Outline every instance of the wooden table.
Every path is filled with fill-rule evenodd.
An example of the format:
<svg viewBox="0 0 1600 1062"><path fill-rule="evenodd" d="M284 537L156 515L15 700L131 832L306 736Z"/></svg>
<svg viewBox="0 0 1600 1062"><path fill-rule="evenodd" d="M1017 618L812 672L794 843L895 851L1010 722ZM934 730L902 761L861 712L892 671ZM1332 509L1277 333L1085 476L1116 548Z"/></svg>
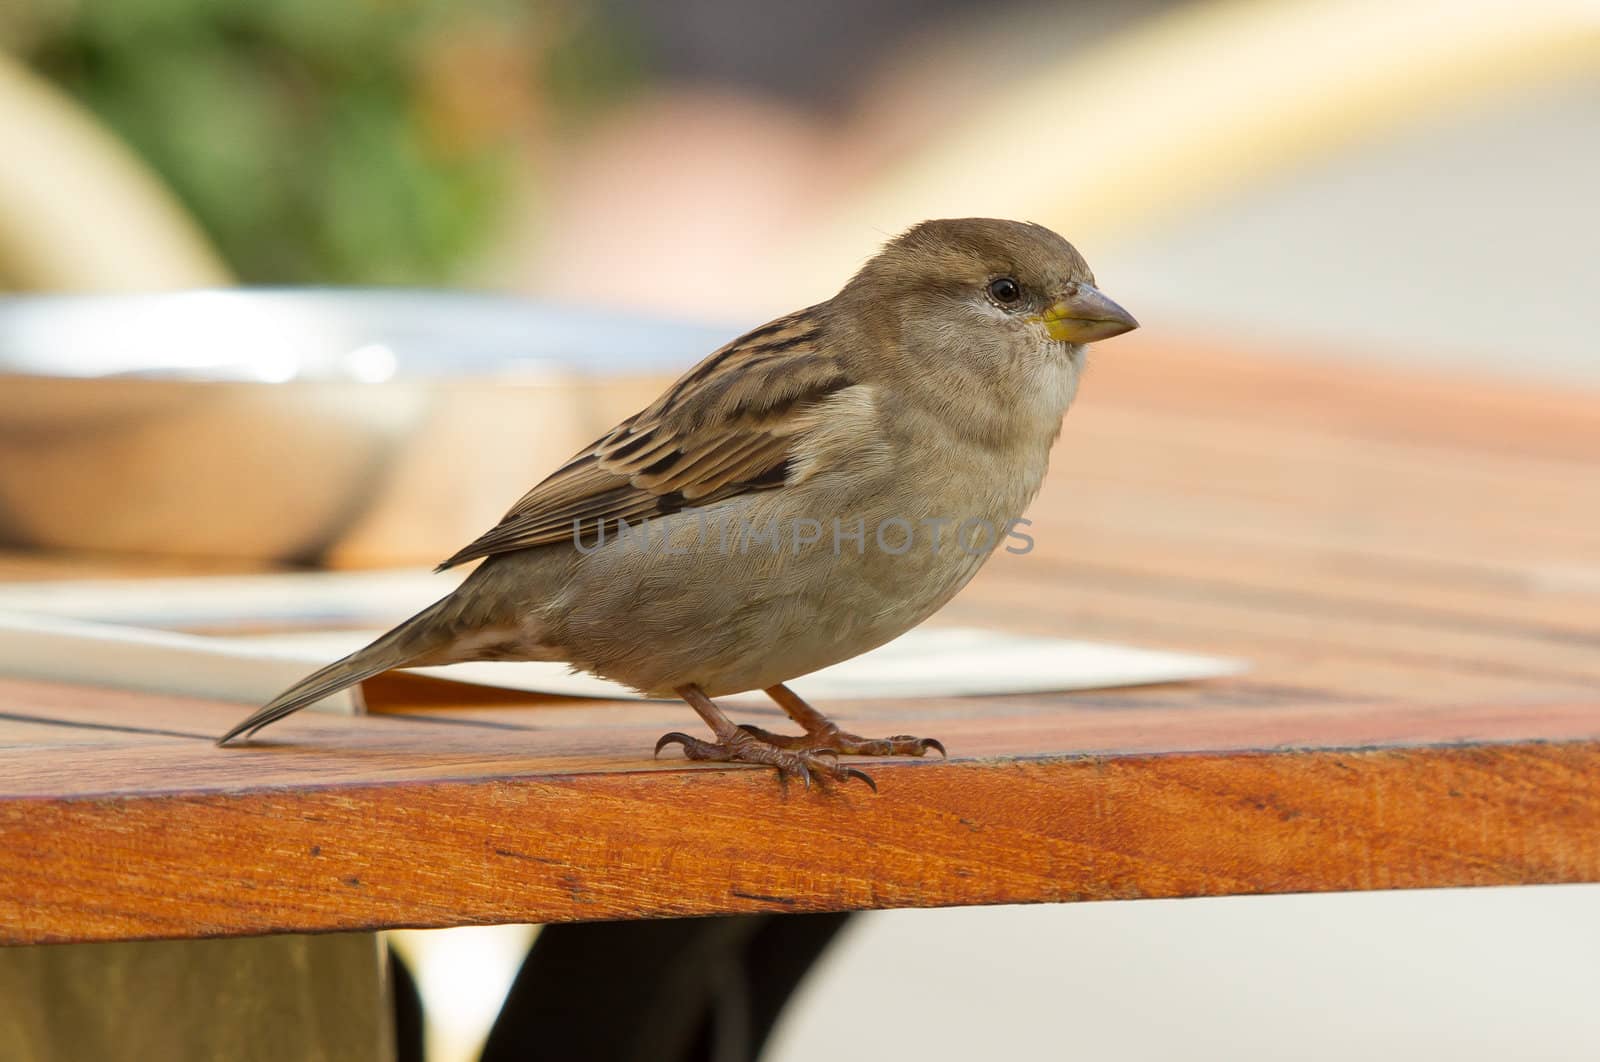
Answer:
<svg viewBox="0 0 1600 1062"><path fill-rule="evenodd" d="M384 714L355 719L303 713L274 727L253 747L216 749L209 740L241 715L238 705L10 680L0 682L0 942L117 941L467 924L1308 891L1600 881L1600 402L1595 394L1397 372L1354 361L1263 359L1202 347L1171 348L1133 337L1097 352L1032 516L1033 553L996 558L939 620L1246 657L1253 670L1235 679L1107 692L825 706L858 732L919 732L943 738L952 759L876 764L878 787L783 788L769 770L649 758L656 736L696 721L679 706L582 702L509 693L465 707L427 680L380 681L372 691ZM10 557L0 576L59 575L60 559Z"/></svg>

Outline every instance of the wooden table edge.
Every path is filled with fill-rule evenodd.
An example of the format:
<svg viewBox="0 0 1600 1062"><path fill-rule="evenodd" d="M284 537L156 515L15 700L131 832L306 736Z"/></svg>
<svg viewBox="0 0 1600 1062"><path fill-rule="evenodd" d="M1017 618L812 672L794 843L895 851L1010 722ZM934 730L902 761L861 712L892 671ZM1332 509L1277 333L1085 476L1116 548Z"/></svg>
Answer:
<svg viewBox="0 0 1600 1062"><path fill-rule="evenodd" d="M1600 740L1538 740L1347 747L1100 753L877 764L878 796L858 785L805 789L780 785L767 770L718 767L343 783L159 793L13 797L0 802L8 860L0 881L0 944L209 937L515 922L535 923L776 911L811 911L1600 881Z"/></svg>

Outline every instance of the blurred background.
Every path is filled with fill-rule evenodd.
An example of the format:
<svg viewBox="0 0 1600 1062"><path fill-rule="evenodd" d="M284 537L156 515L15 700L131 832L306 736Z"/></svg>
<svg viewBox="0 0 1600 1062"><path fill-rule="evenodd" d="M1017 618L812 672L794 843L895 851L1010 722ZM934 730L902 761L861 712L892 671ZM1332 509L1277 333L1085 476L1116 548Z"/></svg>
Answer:
<svg viewBox="0 0 1600 1062"><path fill-rule="evenodd" d="M123 292L231 285L395 285L481 289L732 328L823 298L884 238L922 217L979 214L1035 219L1068 235L1093 263L1102 288L1140 315L1144 341L1225 344L1278 356L1411 363L1478 375L1600 384L1600 5L1576 0L1284 0L983 3L960 0L746 4L725 0L7 0L0 24L0 292ZM1500 892L1200 901L867 915L819 969L783 1026L771 1056L786 1060L854 1050L886 1057L1331 1058L1585 1058L1600 1052L1596 889L1522 889ZM418 962L438 1059L469 1058L526 941L515 929L401 935Z"/></svg>
<svg viewBox="0 0 1600 1062"><path fill-rule="evenodd" d="M1147 328L1179 327L1283 349L1426 359L1495 371L1600 379L1594 348L1600 84L1594 5L1583 0L1228 3L977 3L954 0L821 1L805 5L629 0L13 0L0 11L0 132L0 282L14 290L186 287L198 282L466 285L737 322L822 297L885 236L923 217L973 212L1033 217L1076 240L1109 288L1137 302ZM120 272L74 245L127 247ZM93 144L45 92L107 134ZM99 171L61 179L66 157Z"/></svg>

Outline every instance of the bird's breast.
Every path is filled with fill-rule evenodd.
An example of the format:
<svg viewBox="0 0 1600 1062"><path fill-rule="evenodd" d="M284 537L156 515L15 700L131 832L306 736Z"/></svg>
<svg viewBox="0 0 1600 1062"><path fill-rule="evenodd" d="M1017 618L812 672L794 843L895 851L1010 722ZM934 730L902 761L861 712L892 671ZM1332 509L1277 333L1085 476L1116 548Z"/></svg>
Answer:
<svg viewBox="0 0 1600 1062"><path fill-rule="evenodd" d="M829 431L798 464L804 473L778 489L748 494L653 522L650 540L614 541L582 558L543 614L552 638L576 665L657 694L693 682L713 695L775 684L865 652L898 636L926 619L964 586L995 550L1017 545L1016 523L1040 486L1059 413L1047 424L1044 406L1010 411L1038 422L982 442L940 405L901 401L893 407L895 428ZM887 409L896 397L864 393L852 399L862 417ZM1046 404L1063 401L1060 382Z"/></svg>

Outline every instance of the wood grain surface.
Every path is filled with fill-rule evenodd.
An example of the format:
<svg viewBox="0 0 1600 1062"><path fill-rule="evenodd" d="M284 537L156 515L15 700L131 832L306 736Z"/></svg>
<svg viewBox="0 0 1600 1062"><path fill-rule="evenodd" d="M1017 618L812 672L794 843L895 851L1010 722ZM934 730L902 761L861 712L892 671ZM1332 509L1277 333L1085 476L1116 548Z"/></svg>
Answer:
<svg viewBox="0 0 1600 1062"><path fill-rule="evenodd" d="M463 703L456 687L419 678L383 678L368 689L381 714L355 719L301 713L242 748L214 749L209 740L241 715L241 705L0 679L0 942L62 942L692 914L1600 880L1600 404L1594 396L1403 373L1335 361L1273 360L1199 348L1166 348L1131 338L1095 358L1032 517L1033 553L998 557L939 620L1245 657L1254 669L1226 680L1094 693L823 705L861 733L913 732L943 738L953 759L870 764L881 789L780 786L769 770L649 758L657 735L696 723L686 708L494 693ZM126 559L0 557L0 579L139 572ZM735 713L770 726L782 716L774 709Z"/></svg>

